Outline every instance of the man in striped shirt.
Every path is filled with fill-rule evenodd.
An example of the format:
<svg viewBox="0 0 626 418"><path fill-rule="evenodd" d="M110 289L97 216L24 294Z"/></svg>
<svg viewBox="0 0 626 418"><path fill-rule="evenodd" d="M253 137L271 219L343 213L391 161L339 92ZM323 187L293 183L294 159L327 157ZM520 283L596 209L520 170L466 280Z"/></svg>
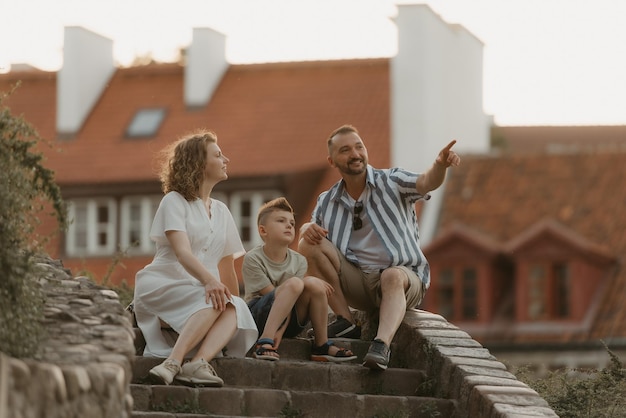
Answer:
<svg viewBox="0 0 626 418"><path fill-rule="evenodd" d="M328 139L328 162L337 169L343 178L330 189L319 196L311 222L303 225L300 231L299 251L308 259L308 275L319 277L330 283L335 291L329 295L329 303L338 320L328 326L329 337L360 338L360 328L353 319L349 307L367 311L379 308L379 323L377 334L364 359L363 366L384 371L389 363L390 344L408 309L419 305L430 282L429 266L419 246L418 229L415 202L420 199L429 199L428 193L443 184L447 169L460 163L460 158L451 148L457 141L452 141L440 152L431 168L421 175L400 168L376 169L369 165L367 150L356 128L350 125L343 125L332 132Z"/></svg>

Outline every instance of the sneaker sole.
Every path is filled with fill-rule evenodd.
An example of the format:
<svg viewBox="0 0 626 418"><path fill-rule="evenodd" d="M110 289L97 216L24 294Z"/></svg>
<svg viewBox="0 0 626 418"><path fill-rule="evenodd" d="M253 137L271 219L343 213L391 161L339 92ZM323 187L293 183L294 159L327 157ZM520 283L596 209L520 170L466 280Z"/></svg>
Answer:
<svg viewBox="0 0 626 418"><path fill-rule="evenodd" d="M381 363L380 363L376 360L372 358L365 357L362 365L373 370L383 371L387 369L389 365Z"/></svg>
<svg viewBox="0 0 626 418"><path fill-rule="evenodd" d="M357 326L353 324L353 325L333 335L328 335L329 338L339 338L356 339L360 339L361 333Z"/></svg>
<svg viewBox="0 0 626 418"><path fill-rule="evenodd" d="M175 380L183 385L193 387L223 387L223 381L213 381L201 380L190 378L182 378L176 377Z"/></svg>
<svg viewBox="0 0 626 418"><path fill-rule="evenodd" d="M154 373L151 369L148 376L150 381L155 384L162 385L170 385L171 383L172 382L168 383L162 376L157 373Z"/></svg>

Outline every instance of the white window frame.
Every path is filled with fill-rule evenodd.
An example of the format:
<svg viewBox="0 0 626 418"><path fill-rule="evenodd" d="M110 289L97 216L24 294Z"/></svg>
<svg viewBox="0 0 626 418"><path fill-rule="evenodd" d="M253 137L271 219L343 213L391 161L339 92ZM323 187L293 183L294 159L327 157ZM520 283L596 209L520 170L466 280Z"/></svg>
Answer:
<svg viewBox="0 0 626 418"><path fill-rule="evenodd" d="M120 206L120 249L129 254L137 255L142 254L152 254L155 250L154 242L150 238L150 230L157 209L163 195L148 195L140 196L128 196L121 199ZM140 219L137 221L131 221L131 206L139 204L140 212ZM136 229L140 237L138 245L134 245L129 238L131 229Z"/></svg>
<svg viewBox="0 0 626 418"><path fill-rule="evenodd" d="M249 250L261 244L262 241L258 233L257 222L256 223L258 211L263 204L268 201L283 195L278 190L263 190L261 191L245 191L235 192L230 195L229 202L229 206L237 227L245 249ZM244 217L241 212L241 204L246 201L250 201L250 217ZM245 241L242 232L245 227L250 228L250 240Z"/></svg>
<svg viewBox="0 0 626 418"><path fill-rule="evenodd" d="M90 256L109 255L115 252L116 244L117 206L116 201L112 198L98 198L96 199L78 199L68 201L68 218L70 221L66 237L66 253L70 256ZM104 223L98 223L98 209L103 206L107 208L108 214L108 220ZM83 225L78 225L75 221L78 210L86 210L86 223ZM86 233L86 248L80 248L77 242L77 237L79 233ZM106 244L100 245L98 241L98 236L102 233L106 234Z"/></svg>

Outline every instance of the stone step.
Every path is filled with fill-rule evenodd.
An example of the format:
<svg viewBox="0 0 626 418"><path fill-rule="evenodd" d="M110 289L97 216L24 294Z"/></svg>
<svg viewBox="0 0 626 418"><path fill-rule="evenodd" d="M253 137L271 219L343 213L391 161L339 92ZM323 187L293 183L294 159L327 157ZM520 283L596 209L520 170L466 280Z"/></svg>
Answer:
<svg viewBox="0 0 626 418"><path fill-rule="evenodd" d="M311 340L306 338L287 338L281 342L279 350L281 360L287 359L294 360L310 361L311 349ZM347 348L353 351L357 358L353 363L361 364L363 358L369 349L370 341L350 339L336 338L332 340L339 346ZM138 355L134 372L135 377L147 374L149 369L164 359L160 359L148 358ZM405 367L399 356L394 356L393 353L396 348L393 343L391 347L392 354L390 360L389 367ZM150 364L152 364L146 371L144 367ZM247 357L251 357L251 352L249 352Z"/></svg>
<svg viewBox="0 0 626 418"><path fill-rule="evenodd" d="M356 393L412 396L430 393L430 384L424 371L415 369L390 368L383 372L373 371L358 364L343 363L339 364L308 361L290 360L271 361L252 359L219 358L210 361L217 373L224 381L226 387L255 387L288 390L346 392ZM163 359L137 358L134 368L137 374L133 379L133 383L151 385L147 372Z"/></svg>
<svg viewBox="0 0 626 418"><path fill-rule="evenodd" d="M151 384L148 375L149 370L164 359L136 356L133 368L133 383L130 388L134 399L134 418L190 418L202 416L219 417L256 416L271 417L382 416L396 417L452 416L455 406L454 401L429 397L432 385L423 370L392 367L383 372L370 370L361 366L361 361L369 346L369 342L358 340L345 339L335 340L341 345L352 349L359 358L353 362L341 363L326 363L309 361L311 342L307 338L285 339L280 346L281 359L277 361L258 360L250 357L242 358L223 357L214 359L211 363L220 377L226 382L223 388L192 388L176 384L168 386Z"/></svg>
<svg viewBox="0 0 626 418"><path fill-rule="evenodd" d="M455 408L455 401L428 397L383 395L351 393L343 391L307 391L244 387L200 388L191 388L183 386L155 386L132 384L131 389L135 404L136 417L172 417L171 413L178 418L192 414L189 418L202 414L210 416L248 416L252 413L259 417L366 417L383 416L394 417L446 417L453 416ZM153 411L160 414L142 415L140 411L146 412Z"/></svg>

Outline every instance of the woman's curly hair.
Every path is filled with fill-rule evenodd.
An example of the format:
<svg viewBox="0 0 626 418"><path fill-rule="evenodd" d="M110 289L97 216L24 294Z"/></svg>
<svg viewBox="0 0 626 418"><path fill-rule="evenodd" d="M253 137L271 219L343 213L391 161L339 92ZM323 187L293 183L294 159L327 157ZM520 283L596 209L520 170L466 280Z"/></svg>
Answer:
<svg viewBox="0 0 626 418"><path fill-rule="evenodd" d="M200 186L204 176L207 157L207 145L210 143L217 143L217 137L214 132L207 130L202 130L181 138L167 147L162 151L164 162L161 167L160 178L162 185L162 189L165 194L171 191L175 191L181 194L188 202L199 198Z"/></svg>

